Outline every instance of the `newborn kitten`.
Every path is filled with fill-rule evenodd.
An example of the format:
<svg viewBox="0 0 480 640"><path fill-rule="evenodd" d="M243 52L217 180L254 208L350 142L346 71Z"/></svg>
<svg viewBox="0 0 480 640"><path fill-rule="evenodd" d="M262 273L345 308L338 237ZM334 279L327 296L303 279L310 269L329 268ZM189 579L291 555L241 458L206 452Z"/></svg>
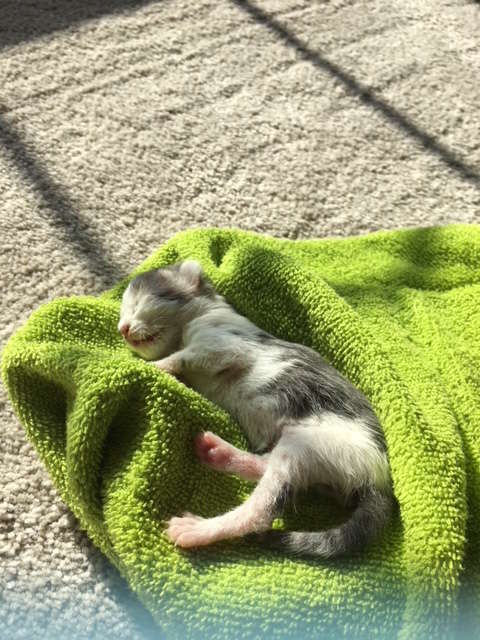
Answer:
<svg viewBox="0 0 480 640"><path fill-rule="evenodd" d="M188 261L178 265L141 274L131 281L123 295L119 330L132 350L164 371L176 376L231 414L243 429L255 454L241 451L211 432L198 434L194 449L200 461L219 471L233 474L258 483L251 495L242 505L223 515L207 519L188 514L170 519L166 533L175 544L185 548L210 544L218 540L265 532L260 539L298 554L325 557L336 556L362 547L380 532L388 520L393 502L386 448L379 423L366 398L312 349L280 340L261 330L234 310L204 277L198 262ZM321 532L280 532L271 530L271 524L289 495L312 486L328 487L344 503L356 498L357 506L350 519L340 526Z"/></svg>

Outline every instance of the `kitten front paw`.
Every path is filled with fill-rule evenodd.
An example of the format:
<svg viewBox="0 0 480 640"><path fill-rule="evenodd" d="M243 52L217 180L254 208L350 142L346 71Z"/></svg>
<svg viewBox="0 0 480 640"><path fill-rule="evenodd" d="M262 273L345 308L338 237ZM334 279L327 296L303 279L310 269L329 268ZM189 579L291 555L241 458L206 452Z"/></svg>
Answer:
<svg viewBox="0 0 480 640"><path fill-rule="evenodd" d="M174 376L178 376L180 372L179 369L179 364L177 360L171 357L167 357L157 361L152 361L152 364L159 369L169 374Z"/></svg>

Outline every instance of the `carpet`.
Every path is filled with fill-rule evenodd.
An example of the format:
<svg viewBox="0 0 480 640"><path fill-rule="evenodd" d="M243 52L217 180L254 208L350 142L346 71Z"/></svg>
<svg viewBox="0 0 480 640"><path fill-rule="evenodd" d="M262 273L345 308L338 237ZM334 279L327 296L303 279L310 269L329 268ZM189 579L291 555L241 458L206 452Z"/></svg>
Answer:
<svg viewBox="0 0 480 640"><path fill-rule="evenodd" d="M372 230L480 221L480 148L478 140L480 46L477 37L480 8L479 2L433 0L294 2L289 0L200 2L185 1L137 2L130 0L24 0L21 12L16 2L6 0L0 4L0 159L2 300L0 330L2 344L39 304L62 295L102 293L178 230L208 226L235 227L292 239L363 234ZM137 639L150 637L153 627L143 608L129 594L117 573L92 546L58 496L1 391L0 604L4 638L55 637Z"/></svg>

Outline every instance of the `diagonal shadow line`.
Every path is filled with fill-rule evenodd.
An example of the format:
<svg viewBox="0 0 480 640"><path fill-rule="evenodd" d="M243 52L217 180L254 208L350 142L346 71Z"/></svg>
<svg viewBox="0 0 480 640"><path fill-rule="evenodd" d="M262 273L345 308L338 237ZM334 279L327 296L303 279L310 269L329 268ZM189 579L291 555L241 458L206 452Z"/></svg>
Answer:
<svg viewBox="0 0 480 640"><path fill-rule="evenodd" d="M63 242L71 245L76 255L86 266L89 271L99 276L108 287L125 274L123 268L110 257L97 236L89 227L89 223L84 219L63 187L52 178L36 157L34 152L30 149L17 131L0 113L0 141L10 159L24 179L41 198L41 211L46 219Z"/></svg>
<svg viewBox="0 0 480 640"><path fill-rule="evenodd" d="M451 169L457 172L463 179L480 188L480 173L478 169L462 160L449 148L437 140L434 136L423 130L389 103L378 96L370 89L357 80L353 75L345 71L338 65L311 49L292 32L262 9L248 0L229 0L247 13L257 22L264 26L298 52L303 59L340 80L350 92L362 102L380 112L382 116L398 129L416 140L426 150L437 156Z"/></svg>

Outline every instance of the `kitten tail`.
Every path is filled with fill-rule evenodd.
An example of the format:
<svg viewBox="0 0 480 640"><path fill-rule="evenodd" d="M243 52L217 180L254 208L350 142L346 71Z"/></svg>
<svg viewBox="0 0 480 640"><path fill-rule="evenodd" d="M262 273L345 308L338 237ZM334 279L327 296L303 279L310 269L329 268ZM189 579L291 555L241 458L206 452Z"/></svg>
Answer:
<svg viewBox="0 0 480 640"><path fill-rule="evenodd" d="M271 548L282 550L298 556L332 558L361 549L377 537L385 527L391 515L394 503L392 495L375 487L371 486L366 488L357 506L350 519L340 526L328 530L317 532L287 532L272 530L261 534L257 537L261 542Z"/></svg>

